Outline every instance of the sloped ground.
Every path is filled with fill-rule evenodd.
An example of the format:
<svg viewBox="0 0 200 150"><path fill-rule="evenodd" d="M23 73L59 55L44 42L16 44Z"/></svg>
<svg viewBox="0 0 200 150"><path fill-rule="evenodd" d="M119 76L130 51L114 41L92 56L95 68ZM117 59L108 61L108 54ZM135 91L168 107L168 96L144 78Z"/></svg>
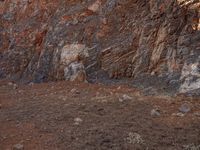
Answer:
<svg viewBox="0 0 200 150"><path fill-rule="evenodd" d="M36 84L30 85L17 85L9 83L6 81L0 81L0 150L7 150L11 149L17 144L21 144L25 150L98 150L106 150L110 149L114 150L153 149L165 150L200 149L200 99L181 96L174 97L162 96L144 96L141 91L125 86L107 86L99 84L80 84L65 82ZM184 104L187 104L191 110L185 114L179 113L179 107ZM153 108L160 111L152 113Z"/></svg>

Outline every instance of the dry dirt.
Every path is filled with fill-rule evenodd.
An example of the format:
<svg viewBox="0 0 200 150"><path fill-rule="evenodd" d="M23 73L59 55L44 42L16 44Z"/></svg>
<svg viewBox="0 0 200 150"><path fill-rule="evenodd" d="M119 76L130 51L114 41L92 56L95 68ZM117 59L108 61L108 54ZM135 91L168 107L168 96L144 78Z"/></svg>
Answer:
<svg viewBox="0 0 200 150"><path fill-rule="evenodd" d="M183 96L171 97L162 95L158 96L144 96L136 89L123 85L119 86L107 86L100 84L74 83L64 82L35 84L31 85L15 85L2 80L0 83L0 150L11 150L15 144L22 144L25 150L106 150L110 149L115 150L133 150L137 149L146 150L165 150L200 149L200 100L198 97L194 98L187 98ZM183 116L172 115L179 113L179 107L185 103L190 106L191 110ZM158 109L161 116L151 116L151 109Z"/></svg>

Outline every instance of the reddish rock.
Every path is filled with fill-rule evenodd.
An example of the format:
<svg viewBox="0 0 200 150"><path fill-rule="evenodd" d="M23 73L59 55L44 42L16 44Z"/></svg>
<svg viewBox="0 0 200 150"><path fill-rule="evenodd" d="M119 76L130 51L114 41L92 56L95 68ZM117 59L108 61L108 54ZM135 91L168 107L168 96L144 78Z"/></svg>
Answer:
<svg viewBox="0 0 200 150"><path fill-rule="evenodd" d="M64 69L60 64L62 50L65 45L77 43L85 45L88 49L89 57L86 58L83 64L88 78L98 75L102 70L112 78L130 77L134 78L143 74L155 75L160 77L167 76L172 80L171 76L178 74L180 77L183 72L184 64L199 64L200 48L200 2L189 0L163 0L159 1L153 0L129 0L125 1L113 0L91 0L86 2L79 0L68 0L60 1L54 0L50 1L44 0L37 1L31 0L22 0L8 1L0 1L0 77L40 82L52 80L64 80ZM180 78L179 81L186 82L184 78Z"/></svg>

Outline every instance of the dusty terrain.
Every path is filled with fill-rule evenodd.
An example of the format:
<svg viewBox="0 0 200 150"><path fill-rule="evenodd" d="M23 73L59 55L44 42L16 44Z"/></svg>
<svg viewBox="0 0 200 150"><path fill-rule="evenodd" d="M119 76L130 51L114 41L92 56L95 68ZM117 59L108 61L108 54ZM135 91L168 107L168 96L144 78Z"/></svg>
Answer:
<svg viewBox="0 0 200 150"><path fill-rule="evenodd" d="M21 149L30 150L106 150L110 149L115 150L131 150L138 149L145 150L149 149L162 150L173 150L192 149L196 150L200 149L200 100L198 97L194 98L181 96L171 97L163 95L157 96L144 96L141 91L124 85L107 86L100 84L90 84L84 83L80 84L67 82L49 83L22 85L18 85L5 81L0 81L0 150L9 150L15 148L16 144L21 145ZM190 110L186 113L180 113L180 107L184 104L188 105Z"/></svg>

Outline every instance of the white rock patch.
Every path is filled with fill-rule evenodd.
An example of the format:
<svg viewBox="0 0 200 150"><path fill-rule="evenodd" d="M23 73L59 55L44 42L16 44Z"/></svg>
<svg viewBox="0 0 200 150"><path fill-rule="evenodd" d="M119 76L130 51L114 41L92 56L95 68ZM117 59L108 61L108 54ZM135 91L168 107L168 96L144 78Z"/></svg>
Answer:
<svg viewBox="0 0 200 150"><path fill-rule="evenodd" d="M195 90L200 89L200 72L199 63L195 63L193 64L188 64L190 65L185 64L182 70L181 80L183 80L184 81L182 85L180 87L179 92L181 93L185 93Z"/></svg>
<svg viewBox="0 0 200 150"><path fill-rule="evenodd" d="M61 54L60 62L63 67L64 65L64 74L65 80L72 81L82 81L80 82L86 81L86 77L85 68L83 63L85 59L85 58L89 56L88 51L88 49L84 46L86 45L80 44L68 44L63 47Z"/></svg>

